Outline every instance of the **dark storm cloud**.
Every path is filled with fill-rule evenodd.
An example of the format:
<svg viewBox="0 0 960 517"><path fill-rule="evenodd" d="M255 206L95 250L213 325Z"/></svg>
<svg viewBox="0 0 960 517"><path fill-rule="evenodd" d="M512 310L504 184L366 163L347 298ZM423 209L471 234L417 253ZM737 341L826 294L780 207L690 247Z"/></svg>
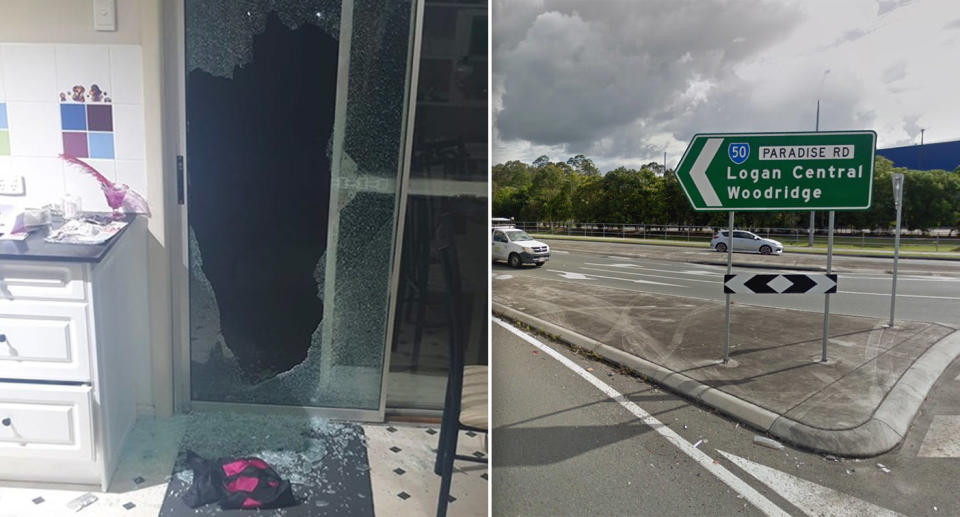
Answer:
<svg viewBox="0 0 960 517"><path fill-rule="evenodd" d="M885 84L889 84L890 83L906 77L907 73L906 72L907 62L902 61L885 68L882 74L882 79Z"/></svg>
<svg viewBox="0 0 960 517"><path fill-rule="evenodd" d="M770 117L771 107L758 105L751 98L752 87L734 73L734 68L767 47L789 36L801 19L795 8L776 2L672 1L616 2L548 1L544 2L494 1L494 74L502 80L502 109L496 116L496 129L501 140L521 140L543 145L559 145L576 152L602 151L609 156L635 156L651 145L646 135L667 131L682 139L703 128L730 128L730 121L754 131L768 125L775 129L785 128L783 117ZM802 84L797 86L798 95L809 95ZM794 102L790 95L783 95L784 103ZM799 120L799 113L786 117Z"/></svg>
<svg viewBox="0 0 960 517"><path fill-rule="evenodd" d="M878 15L883 15L901 7L911 4L911 0L877 0L878 8Z"/></svg>

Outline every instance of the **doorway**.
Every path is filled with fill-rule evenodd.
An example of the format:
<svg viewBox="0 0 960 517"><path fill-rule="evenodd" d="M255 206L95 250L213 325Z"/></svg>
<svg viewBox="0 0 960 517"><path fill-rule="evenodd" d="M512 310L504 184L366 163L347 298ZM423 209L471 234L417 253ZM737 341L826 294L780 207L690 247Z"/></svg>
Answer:
<svg viewBox="0 0 960 517"><path fill-rule="evenodd" d="M298 407L364 420L382 420L386 342L392 325L397 257L405 199L399 194L409 169L407 134L409 99L416 68L416 15L422 1L404 2L368 0L253 0L225 2L183 0L186 242L189 343L178 364L188 383L191 405Z"/></svg>

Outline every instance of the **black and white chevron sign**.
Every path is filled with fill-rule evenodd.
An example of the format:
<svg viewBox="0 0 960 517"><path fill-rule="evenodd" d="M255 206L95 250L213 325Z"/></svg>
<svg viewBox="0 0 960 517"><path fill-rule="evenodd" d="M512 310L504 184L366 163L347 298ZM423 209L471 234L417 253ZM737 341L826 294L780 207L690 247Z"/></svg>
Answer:
<svg viewBox="0 0 960 517"><path fill-rule="evenodd" d="M837 292L837 274L729 274L724 276L724 293L741 294L823 294Z"/></svg>

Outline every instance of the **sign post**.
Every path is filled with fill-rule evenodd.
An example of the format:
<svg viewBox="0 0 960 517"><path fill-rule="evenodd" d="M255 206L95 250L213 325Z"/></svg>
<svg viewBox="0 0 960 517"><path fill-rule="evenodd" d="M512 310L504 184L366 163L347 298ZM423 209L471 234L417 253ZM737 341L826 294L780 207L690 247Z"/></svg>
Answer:
<svg viewBox="0 0 960 517"><path fill-rule="evenodd" d="M895 306L898 258L900 241L901 225L902 201L904 177L903 173L894 173L892 176L894 201L896 210L895 244L892 287L890 317L889 326L894 327Z"/></svg>
<svg viewBox="0 0 960 517"><path fill-rule="evenodd" d="M727 364L729 357L730 325L730 293L726 293L725 298L725 319L726 323L725 332L725 338L722 363ZM730 210L729 214L727 248L727 275L731 275L732 271L732 258L734 221L734 212Z"/></svg>
<svg viewBox="0 0 960 517"><path fill-rule="evenodd" d="M822 336L822 347L821 362L827 362L827 345L829 329L830 292L825 294L823 331ZM829 214L828 245L828 251L826 272L829 276L832 272L832 253L834 237L835 211L831 210Z"/></svg>
<svg viewBox="0 0 960 517"><path fill-rule="evenodd" d="M875 131L839 131L833 132L759 133L715 133L694 135L674 172L694 211L729 211L727 278L732 274L733 222L734 211L829 211L827 276L832 275L832 254L835 211L867 210L871 205L876 135ZM825 294L822 353L821 361L825 362L829 327L829 294L828 290ZM724 342L723 363L728 362L730 333L730 293L726 289L726 337ZM796 292L781 282L784 287L779 293ZM812 245L813 231L812 227L807 241ZM896 276L896 261L894 271L894 289ZM899 211L898 207L898 237L899 241Z"/></svg>

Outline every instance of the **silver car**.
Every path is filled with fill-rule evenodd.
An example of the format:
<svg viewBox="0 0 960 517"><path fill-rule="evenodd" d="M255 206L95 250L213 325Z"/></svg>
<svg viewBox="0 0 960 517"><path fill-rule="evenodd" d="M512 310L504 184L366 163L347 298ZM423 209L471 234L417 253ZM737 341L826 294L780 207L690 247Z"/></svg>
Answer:
<svg viewBox="0 0 960 517"><path fill-rule="evenodd" d="M734 251L758 253L766 255L770 254L781 255L784 248L780 242L775 240L762 238L748 231L734 230L732 242ZM728 230L720 230L713 237L709 246L719 252L727 252Z"/></svg>

